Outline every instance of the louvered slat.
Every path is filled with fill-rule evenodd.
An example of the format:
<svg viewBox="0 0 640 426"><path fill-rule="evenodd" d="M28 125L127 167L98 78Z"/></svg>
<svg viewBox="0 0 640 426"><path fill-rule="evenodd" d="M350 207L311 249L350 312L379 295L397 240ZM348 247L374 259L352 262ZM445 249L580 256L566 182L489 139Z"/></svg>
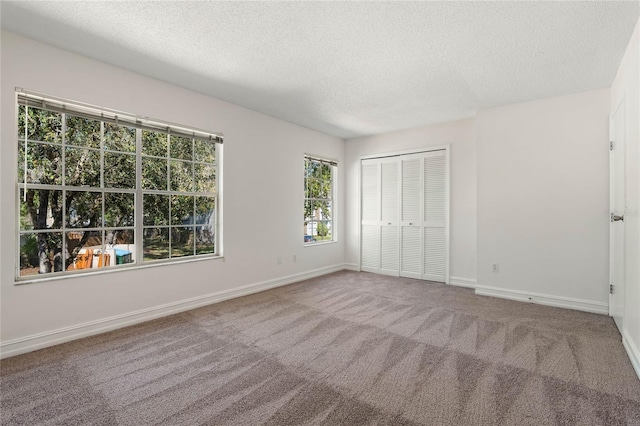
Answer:
<svg viewBox="0 0 640 426"><path fill-rule="evenodd" d="M420 167L420 158L415 158L411 159L402 159L402 221L420 221L420 194L421 190Z"/></svg>
<svg viewBox="0 0 640 426"><path fill-rule="evenodd" d="M362 221L375 221L379 220L378 196L379 196L379 177L378 173L379 167L379 162L368 162L362 161Z"/></svg>
<svg viewBox="0 0 640 426"><path fill-rule="evenodd" d="M381 226L381 245L380 249L381 269L389 273L393 273L397 274L399 270L399 243L398 226Z"/></svg>
<svg viewBox="0 0 640 426"><path fill-rule="evenodd" d="M361 265L364 268L379 269L380 265L379 259L380 259L379 231L380 227L373 225L363 225L361 229L362 230L361 237L362 241L361 242L362 246Z"/></svg>
<svg viewBox="0 0 640 426"><path fill-rule="evenodd" d="M420 226L403 226L402 230L401 275L406 276L420 276L421 270L422 252L420 242Z"/></svg>
<svg viewBox="0 0 640 426"><path fill-rule="evenodd" d="M446 250L445 227L424 227L424 274L426 279L436 280L441 281L445 281L446 263Z"/></svg>
<svg viewBox="0 0 640 426"><path fill-rule="evenodd" d="M444 153L441 155L424 157L424 221L436 221L444 223L446 211L445 208L446 182L446 163Z"/></svg>
<svg viewBox="0 0 640 426"><path fill-rule="evenodd" d="M398 174L399 165L398 160L394 162L385 162L381 164L381 218L383 225L390 222L396 224L398 217L399 206L398 201L398 186L399 172Z"/></svg>

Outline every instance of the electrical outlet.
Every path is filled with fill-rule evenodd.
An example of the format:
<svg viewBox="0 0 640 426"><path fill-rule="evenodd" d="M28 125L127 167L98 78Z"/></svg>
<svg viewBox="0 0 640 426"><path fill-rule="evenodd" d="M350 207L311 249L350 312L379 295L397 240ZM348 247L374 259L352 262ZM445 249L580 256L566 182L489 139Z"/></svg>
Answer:
<svg viewBox="0 0 640 426"><path fill-rule="evenodd" d="M297 258L296 254L293 254L292 256L292 260L294 263L297 262Z"/></svg>
<svg viewBox="0 0 640 426"><path fill-rule="evenodd" d="M494 273L498 273L499 271L499 264L497 263L492 263L492 272Z"/></svg>
<svg viewBox="0 0 640 426"><path fill-rule="evenodd" d="M278 256L276 260L277 262L277 264L282 264L282 257L280 256Z"/></svg>

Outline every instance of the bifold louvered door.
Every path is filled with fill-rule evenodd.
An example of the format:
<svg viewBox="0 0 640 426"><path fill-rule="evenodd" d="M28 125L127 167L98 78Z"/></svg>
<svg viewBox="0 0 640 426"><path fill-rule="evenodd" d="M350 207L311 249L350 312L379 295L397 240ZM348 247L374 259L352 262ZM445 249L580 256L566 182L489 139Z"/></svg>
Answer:
<svg viewBox="0 0 640 426"><path fill-rule="evenodd" d="M448 283L448 212L447 163L444 150L425 153L422 160L423 182L423 263L422 279Z"/></svg>
<svg viewBox="0 0 640 426"><path fill-rule="evenodd" d="M361 270L366 271L443 282L448 282L448 214L448 151L444 149L425 152L381 158L362 160L361 169Z"/></svg>

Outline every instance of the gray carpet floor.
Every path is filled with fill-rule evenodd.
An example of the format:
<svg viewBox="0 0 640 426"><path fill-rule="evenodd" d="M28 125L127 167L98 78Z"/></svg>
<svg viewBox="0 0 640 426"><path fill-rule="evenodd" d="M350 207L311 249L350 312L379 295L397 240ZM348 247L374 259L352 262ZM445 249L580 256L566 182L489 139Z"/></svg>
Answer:
<svg viewBox="0 0 640 426"><path fill-rule="evenodd" d="M344 271L12 358L0 362L0 419L3 425L97 424L104 425L260 425L640 425L640 383L622 346L619 333L610 317L473 295L472 290L415 280Z"/></svg>

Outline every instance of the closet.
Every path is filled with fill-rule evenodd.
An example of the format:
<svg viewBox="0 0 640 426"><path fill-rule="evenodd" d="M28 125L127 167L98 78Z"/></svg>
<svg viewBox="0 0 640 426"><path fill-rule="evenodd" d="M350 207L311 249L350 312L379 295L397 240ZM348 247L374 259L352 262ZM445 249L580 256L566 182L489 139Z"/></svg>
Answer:
<svg viewBox="0 0 640 426"><path fill-rule="evenodd" d="M426 151L361 159L360 190L361 197L360 208L361 217L360 240L360 270L369 272L449 283L449 151L448 146Z"/></svg>

